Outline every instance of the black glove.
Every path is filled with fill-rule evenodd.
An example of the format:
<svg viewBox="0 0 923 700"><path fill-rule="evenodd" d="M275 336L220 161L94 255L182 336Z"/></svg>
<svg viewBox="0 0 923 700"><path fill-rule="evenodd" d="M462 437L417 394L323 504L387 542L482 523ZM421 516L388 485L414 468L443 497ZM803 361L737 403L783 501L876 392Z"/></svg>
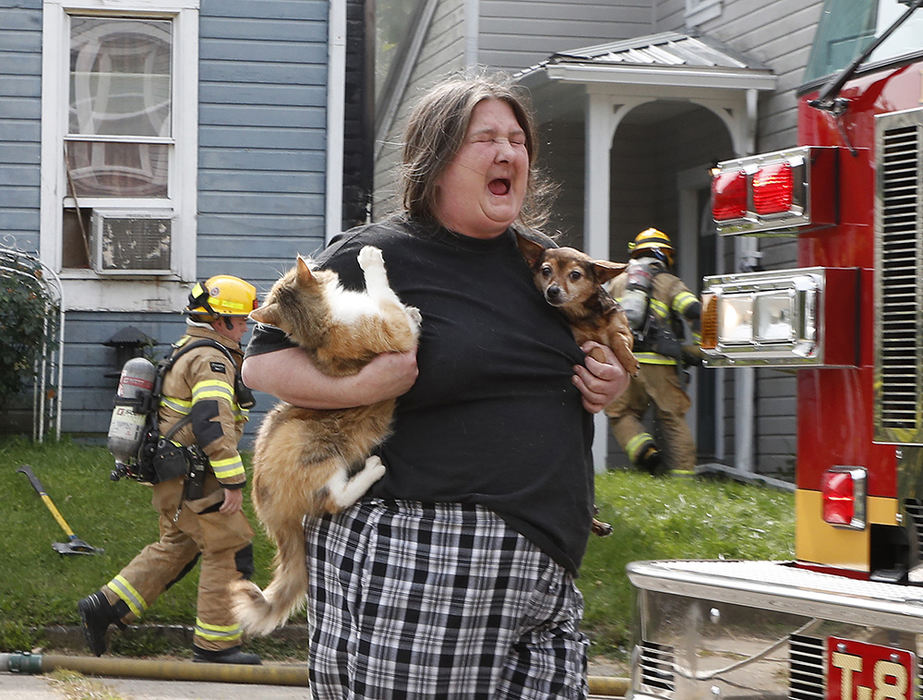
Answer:
<svg viewBox="0 0 923 700"><path fill-rule="evenodd" d="M690 366L702 366L706 355L698 345L682 345L682 360L685 365Z"/></svg>

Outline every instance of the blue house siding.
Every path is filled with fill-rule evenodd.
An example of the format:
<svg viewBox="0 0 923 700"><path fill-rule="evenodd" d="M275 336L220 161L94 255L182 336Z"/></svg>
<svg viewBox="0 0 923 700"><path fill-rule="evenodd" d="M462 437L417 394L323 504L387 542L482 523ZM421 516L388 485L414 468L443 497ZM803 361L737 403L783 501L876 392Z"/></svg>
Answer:
<svg viewBox="0 0 923 700"><path fill-rule="evenodd" d="M39 168L40 150L42 14L40 0L12 2L0 0L0 240L13 241L22 249L34 251L38 245L40 186Z"/></svg>
<svg viewBox="0 0 923 700"><path fill-rule="evenodd" d="M200 12L199 123L198 275L201 279L223 271L252 281L263 294L299 253L310 253L324 244L327 69L327 2L320 0L203 0Z"/></svg>
<svg viewBox="0 0 923 700"><path fill-rule="evenodd" d="M38 247L40 183L38 164L40 159L41 68L42 23L41 1L15 2L0 0L0 245L14 246L33 253ZM32 434L32 391L12 400L7 414L0 418L0 423L6 423L5 429Z"/></svg>
<svg viewBox="0 0 923 700"><path fill-rule="evenodd" d="M133 326L158 342L153 349L155 357L164 357L170 343L183 333L184 321L181 315L71 312L66 317L66 336L64 385L62 389L62 432L77 434L97 434L106 432L112 408L112 401L118 381L116 377L107 378L105 374L118 372L115 349L102 345L125 326Z"/></svg>

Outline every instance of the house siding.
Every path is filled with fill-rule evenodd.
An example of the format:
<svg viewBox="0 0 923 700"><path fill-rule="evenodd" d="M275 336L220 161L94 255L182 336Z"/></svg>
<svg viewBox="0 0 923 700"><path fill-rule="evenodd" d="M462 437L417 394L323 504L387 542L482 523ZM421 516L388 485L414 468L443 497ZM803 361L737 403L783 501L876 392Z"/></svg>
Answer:
<svg viewBox="0 0 923 700"><path fill-rule="evenodd" d="M200 8L199 103L198 277L205 278L220 272L248 278L263 293L299 253L310 254L324 245L327 61L327 2L320 0L205 0Z"/></svg>
<svg viewBox="0 0 923 700"><path fill-rule="evenodd" d="M653 25L651 0L631 0L615 3L605 0L575 3L567 0L480 0L479 5L479 63L503 70L513 71L529 67L545 59L552 53L651 33Z"/></svg>
<svg viewBox="0 0 923 700"><path fill-rule="evenodd" d="M682 32L687 30L685 18L685 0L653 0L653 8L655 28L656 32L667 31L678 31Z"/></svg>
<svg viewBox="0 0 923 700"><path fill-rule="evenodd" d="M30 0L23 2L0 2L0 135L0 243L35 252L38 246L40 194L40 175L37 165L40 159L42 13L40 0Z"/></svg>
<svg viewBox="0 0 923 700"><path fill-rule="evenodd" d="M796 91L800 84L822 5L822 0L778 0L772 3L766 3L759 0L737 0L725 3L721 16L700 26L701 31L760 61L772 69L777 78L776 89L760 101L759 114L757 152L776 150L794 145L797 140Z"/></svg>
<svg viewBox="0 0 923 700"><path fill-rule="evenodd" d="M30 0L25 2L0 1L0 245L33 253L38 249L40 193L40 175L38 167L40 151L42 16L40 0ZM4 430L32 433L32 391L8 399L5 414L0 420Z"/></svg>
<svg viewBox="0 0 923 700"><path fill-rule="evenodd" d="M182 336L184 323L181 316L150 313L143 314L76 312L68 312L66 322L65 377L62 392L62 431L76 436L93 435L106 432L118 381L117 377L105 377L109 373L118 373L115 349L102 345L125 326L133 326L158 342L150 351L155 361L167 354L170 343Z"/></svg>

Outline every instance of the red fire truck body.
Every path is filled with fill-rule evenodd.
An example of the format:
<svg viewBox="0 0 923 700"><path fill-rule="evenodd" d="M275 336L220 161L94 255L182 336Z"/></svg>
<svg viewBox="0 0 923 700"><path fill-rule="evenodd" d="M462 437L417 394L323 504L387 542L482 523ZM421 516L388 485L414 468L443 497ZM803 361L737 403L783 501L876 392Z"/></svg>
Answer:
<svg viewBox="0 0 923 700"><path fill-rule="evenodd" d="M683 561L633 562L627 569L638 600L630 692L633 698L787 698L853 700L921 697L923 641L923 169L923 10L913 13L922 0L827 1L814 52L834 52L845 11L857 15L879 5L878 25L856 40L854 61L804 89L798 109L800 147L719 163L713 182L713 211L719 235L786 235L798 237L798 268L708 276L703 285L703 346L711 366L779 367L797 372L798 441L795 482L796 560L783 562Z"/></svg>

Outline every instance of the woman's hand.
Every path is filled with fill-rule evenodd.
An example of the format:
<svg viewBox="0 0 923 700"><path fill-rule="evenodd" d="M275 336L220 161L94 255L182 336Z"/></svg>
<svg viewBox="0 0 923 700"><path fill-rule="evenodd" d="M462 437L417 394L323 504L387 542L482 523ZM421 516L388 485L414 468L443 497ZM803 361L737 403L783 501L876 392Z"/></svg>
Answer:
<svg viewBox="0 0 923 700"><path fill-rule="evenodd" d="M582 395L584 408L591 413L596 413L602 410L623 392L628 386L630 378L627 372L618 361L610 348L594 341L587 341L580 348L586 353L585 366L577 365L574 368L573 382ZM606 362L600 362L590 356L589 352L595 348L600 348L606 358Z"/></svg>
<svg viewBox="0 0 923 700"><path fill-rule="evenodd" d="M242 373L245 384L252 389L266 392L296 406L317 409L336 409L367 405L402 395L412 387L418 375L415 350L404 353L386 353L378 356L354 375L334 377L324 374L316 368L307 353L296 347L248 357L244 361Z"/></svg>

